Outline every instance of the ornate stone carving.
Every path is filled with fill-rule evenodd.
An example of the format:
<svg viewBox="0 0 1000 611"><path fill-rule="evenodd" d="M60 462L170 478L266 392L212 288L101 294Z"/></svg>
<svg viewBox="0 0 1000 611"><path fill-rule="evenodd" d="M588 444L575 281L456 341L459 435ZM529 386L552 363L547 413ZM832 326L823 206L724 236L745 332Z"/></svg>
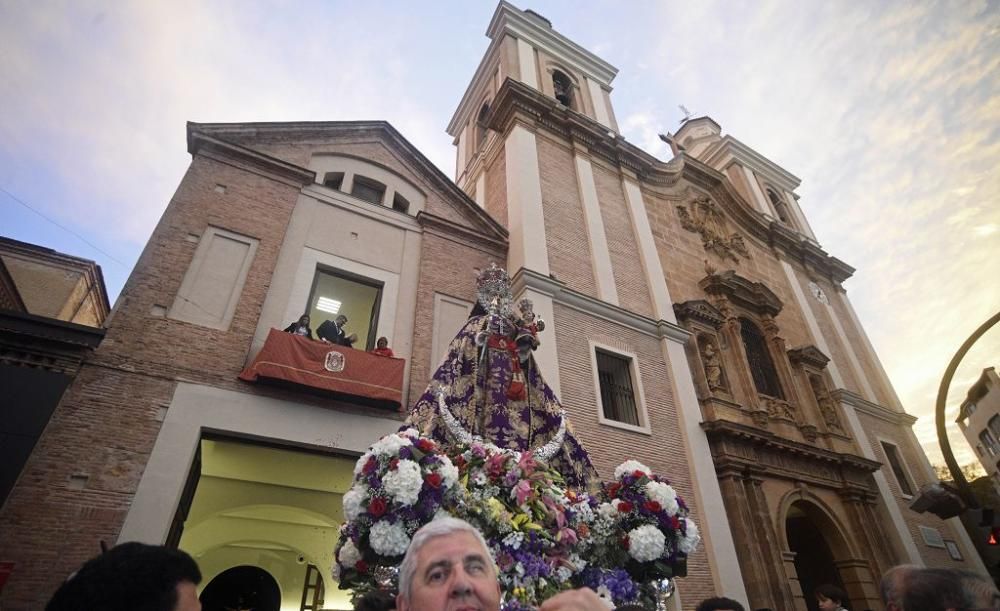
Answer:
<svg viewBox="0 0 1000 611"><path fill-rule="evenodd" d="M781 418L796 421L796 411L794 406L790 403L784 400L764 395L760 396L766 407L768 415L772 418Z"/></svg>
<svg viewBox="0 0 1000 611"><path fill-rule="evenodd" d="M836 405L819 376L814 375L810 375L809 379L811 387L824 420L829 429L842 432L844 431L838 415Z"/></svg>
<svg viewBox="0 0 1000 611"><path fill-rule="evenodd" d="M724 377L722 363L718 348L714 339L706 335L699 335L698 342L699 351L710 391L727 390L727 386Z"/></svg>
<svg viewBox="0 0 1000 611"><path fill-rule="evenodd" d="M701 323L713 328L718 328L722 325L726 318L724 314L705 300L691 300L673 306L676 315L680 322L693 321Z"/></svg>
<svg viewBox="0 0 1000 611"><path fill-rule="evenodd" d="M711 252L724 259L730 259L738 263L741 259L750 257L742 236L729 230L728 224L719 206L709 197L699 194L689 194L690 199L686 205L680 205L676 207L681 226L688 231L698 233L701 237L703 246L707 252Z"/></svg>
<svg viewBox="0 0 1000 611"><path fill-rule="evenodd" d="M799 427L805 439L810 442L814 442L818 436L818 429L814 425L804 424Z"/></svg>
<svg viewBox="0 0 1000 611"><path fill-rule="evenodd" d="M764 409L757 409L752 412L751 416L756 426L763 428L767 428L769 420L769 415L768 410Z"/></svg>
<svg viewBox="0 0 1000 611"><path fill-rule="evenodd" d="M806 365L811 366L818 370L824 369L831 359L813 345L808 345L793 349L787 351L791 363L795 365Z"/></svg>
<svg viewBox="0 0 1000 611"><path fill-rule="evenodd" d="M714 296L724 296L735 304L761 315L777 316L783 307L781 300L763 283L752 281L739 275L733 269L716 274L708 275L699 282L699 287L708 294Z"/></svg>

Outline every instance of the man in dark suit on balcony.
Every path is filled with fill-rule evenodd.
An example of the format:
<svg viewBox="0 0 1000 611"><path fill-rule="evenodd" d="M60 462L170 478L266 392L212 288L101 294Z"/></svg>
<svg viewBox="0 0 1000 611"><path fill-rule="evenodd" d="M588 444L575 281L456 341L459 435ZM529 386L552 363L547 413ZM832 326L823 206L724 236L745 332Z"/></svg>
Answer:
<svg viewBox="0 0 1000 611"><path fill-rule="evenodd" d="M319 327L316 332L319 339L333 344L350 347L357 340L357 336L354 334L347 335L344 328L348 320L345 315L341 314L333 320L325 320Z"/></svg>

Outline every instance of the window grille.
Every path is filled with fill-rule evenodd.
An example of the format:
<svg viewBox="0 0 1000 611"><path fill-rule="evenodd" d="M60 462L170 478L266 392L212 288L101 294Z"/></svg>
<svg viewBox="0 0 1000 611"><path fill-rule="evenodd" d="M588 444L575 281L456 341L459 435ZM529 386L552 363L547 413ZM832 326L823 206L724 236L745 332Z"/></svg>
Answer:
<svg viewBox="0 0 1000 611"><path fill-rule="evenodd" d="M603 413L605 418L636 426L640 426L631 373L631 359L608 353L598 349L596 355Z"/></svg>
<svg viewBox="0 0 1000 611"><path fill-rule="evenodd" d="M766 345L766 341L761 332L755 324L745 319L740 319L741 327L741 336L745 349L748 362L756 389L760 393L774 397L784 399L783 393L780 386L774 364Z"/></svg>

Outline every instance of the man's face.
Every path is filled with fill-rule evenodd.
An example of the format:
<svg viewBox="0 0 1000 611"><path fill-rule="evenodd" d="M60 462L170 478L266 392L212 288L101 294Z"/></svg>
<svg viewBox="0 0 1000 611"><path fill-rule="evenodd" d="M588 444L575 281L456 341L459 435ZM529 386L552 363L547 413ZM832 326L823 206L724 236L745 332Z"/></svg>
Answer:
<svg viewBox="0 0 1000 611"><path fill-rule="evenodd" d="M347 323L347 319L348 320L345 316L341 315L336 318L336 322L338 326L342 326Z"/></svg>
<svg viewBox="0 0 1000 611"><path fill-rule="evenodd" d="M197 594L197 589L195 584L189 581L183 581L176 584L177 598L177 602L173 611L201 611L202 607Z"/></svg>
<svg viewBox="0 0 1000 611"><path fill-rule="evenodd" d="M488 554L473 534L462 531L430 539L417 554L416 568L410 588L410 600L406 600L400 595L397 600L397 608L401 611L498 611L500 602L500 588L493 564Z"/></svg>

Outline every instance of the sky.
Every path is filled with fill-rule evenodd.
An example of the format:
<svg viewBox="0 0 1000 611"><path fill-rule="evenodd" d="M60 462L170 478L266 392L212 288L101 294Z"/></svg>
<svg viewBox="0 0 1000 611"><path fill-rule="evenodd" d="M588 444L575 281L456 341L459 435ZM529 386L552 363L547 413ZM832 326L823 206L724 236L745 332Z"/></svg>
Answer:
<svg viewBox="0 0 1000 611"><path fill-rule="evenodd" d="M670 155L656 134L677 129L683 104L696 115L710 115L729 133L802 179L800 203L824 250L858 269L844 286L907 411L919 418L914 429L933 463L941 462L932 416L937 389L948 362L966 338L1000 308L1000 1L822 2L818 0L580 1L518 1L551 20L556 29L620 69L611 98L624 138L664 160ZM190 161L185 142L185 122L387 120L449 176L454 174L454 147L444 130L489 42L484 33L497 4L475 1L396 2L159 0L0 0L0 234L96 260L103 269L111 300L115 299ZM953 381L948 413L950 440L961 465L975 458L953 422L958 403L985 366L1000 366L1000 328L993 328L966 356Z"/></svg>

